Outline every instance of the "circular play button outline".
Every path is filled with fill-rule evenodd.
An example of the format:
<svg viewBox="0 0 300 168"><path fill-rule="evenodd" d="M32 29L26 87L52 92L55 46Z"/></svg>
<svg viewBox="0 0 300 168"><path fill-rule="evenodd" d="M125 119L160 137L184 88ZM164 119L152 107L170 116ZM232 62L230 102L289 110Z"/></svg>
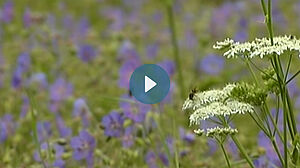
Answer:
<svg viewBox="0 0 300 168"><path fill-rule="evenodd" d="M145 64L135 69L131 76L130 81L130 90L133 96L139 101L145 104L154 104L158 103L164 99L167 95L169 91L170 87L170 80L168 75L166 71L161 67L155 64Z"/></svg>

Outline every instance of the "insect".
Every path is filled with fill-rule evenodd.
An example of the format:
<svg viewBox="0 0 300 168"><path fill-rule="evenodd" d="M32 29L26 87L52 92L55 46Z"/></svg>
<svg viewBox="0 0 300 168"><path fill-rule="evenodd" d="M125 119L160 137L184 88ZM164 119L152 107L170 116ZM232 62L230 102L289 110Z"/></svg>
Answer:
<svg viewBox="0 0 300 168"><path fill-rule="evenodd" d="M189 99L192 100L193 100L195 93L197 93L198 89L197 91L197 88L193 88L195 89L192 89L191 93L189 95Z"/></svg>

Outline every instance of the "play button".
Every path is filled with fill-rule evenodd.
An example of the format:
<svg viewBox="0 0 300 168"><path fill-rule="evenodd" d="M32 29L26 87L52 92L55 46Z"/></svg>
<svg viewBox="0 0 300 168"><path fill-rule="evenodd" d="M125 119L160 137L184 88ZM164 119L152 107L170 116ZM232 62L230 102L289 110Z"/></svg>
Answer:
<svg viewBox="0 0 300 168"><path fill-rule="evenodd" d="M152 80L147 76L145 76L145 93L146 93L151 89L157 85L157 83Z"/></svg>
<svg viewBox="0 0 300 168"><path fill-rule="evenodd" d="M139 101L145 104L154 104L158 103L164 99L168 93L169 91L170 86L170 82L169 77L165 70L159 66L154 64L145 64L135 69L135 70L132 74L130 80L130 90L133 96Z"/></svg>

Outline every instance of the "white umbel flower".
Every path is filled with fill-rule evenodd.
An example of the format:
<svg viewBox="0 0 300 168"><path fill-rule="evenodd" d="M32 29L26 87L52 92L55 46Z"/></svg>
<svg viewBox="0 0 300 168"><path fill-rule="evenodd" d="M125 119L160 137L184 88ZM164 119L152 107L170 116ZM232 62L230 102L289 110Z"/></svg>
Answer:
<svg viewBox="0 0 300 168"><path fill-rule="evenodd" d="M208 128L206 134L207 137L211 137L213 138L217 136L225 137L229 135L233 135L238 133L238 130L236 129L234 129L230 127L220 128L221 127L216 127L214 128Z"/></svg>
<svg viewBox="0 0 300 168"><path fill-rule="evenodd" d="M226 39L222 42L216 42L216 44L212 47L219 50L226 50L224 54L225 57L230 58L243 57L252 58L258 56L261 58L272 55L273 54L280 55L286 52L291 51L295 51L299 53L300 55L300 40L293 36L286 36L288 35L284 36L274 37L273 42L274 40L274 45L271 45L269 38L264 38L258 39L257 37L254 41L241 43L239 42L234 42L234 41L230 39Z"/></svg>
<svg viewBox="0 0 300 168"><path fill-rule="evenodd" d="M254 107L248 103L243 102L236 100L231 97L231 91L237 86L234 84L228 84L228 85L223 88L224 89L216 90L205 91L203 92L195 93L192 100L189 97L185 102L182 109L185 111L192 111L192 113L189 118L190 122L190 125L199 125L201 121L206 120L210 118L221 116L224 117L236 114L241 114L250 113L254 112Z"/></svg>

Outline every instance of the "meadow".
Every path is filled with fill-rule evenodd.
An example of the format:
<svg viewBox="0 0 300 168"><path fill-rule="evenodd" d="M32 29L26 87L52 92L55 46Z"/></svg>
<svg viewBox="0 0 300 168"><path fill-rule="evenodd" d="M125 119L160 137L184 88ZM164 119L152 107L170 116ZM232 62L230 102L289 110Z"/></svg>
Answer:
<svg viewBox="0 0 300 168"><path fill-rule="evenodd" d="M300 48L300 2L296 0L249 0L245 1L231 0L82 0L0 0L0 168L188 168L295 168L300 167L300 84L299 72L300 60L299 54ZM129 89L130 76L135 69L144 64L158 64L168 73L171 83L169 93L159 104L142 104L134 98Z"/></svg>

